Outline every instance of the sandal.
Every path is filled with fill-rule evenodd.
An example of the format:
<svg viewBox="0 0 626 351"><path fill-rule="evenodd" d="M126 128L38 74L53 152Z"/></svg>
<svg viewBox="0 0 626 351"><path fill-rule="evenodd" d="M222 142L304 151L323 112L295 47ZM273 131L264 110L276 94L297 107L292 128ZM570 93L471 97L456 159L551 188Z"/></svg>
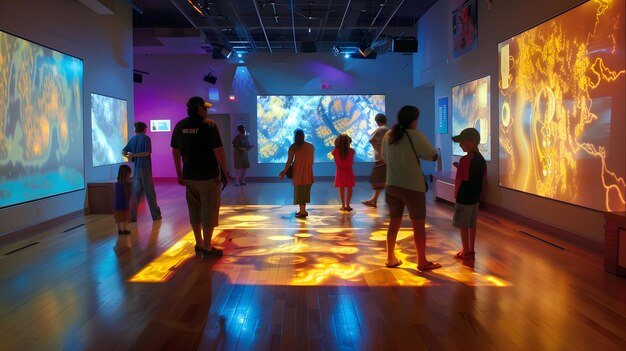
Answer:
<svg viewBox="0 0 626 351"><path fill-rule="evenodd" d="M362 204L369 207L376 208L377 208L377 204L370 200L365 200L361 201Z"/></svg>
<svg viewBox="0 0 626 351"><path fill-rule="evenodd" d="M385 264L387 268L395 268L400 266L403 262L401 260L397 260L396 263L392 264L391 264L387 262Z"/></svg>
<svg viewBox="0 0 626 351"><path fill-rule="evenodd" d="M439 263L433 262L428 262L427 264L422 266L419 266L416 268L420 271L429 271L434 269L441 268L441 266Z"/></svg>
<svg viewBox="0 0 626 351"><path fill-rule="evenodd" d="M306 218L308 216L308 212L300 213L302 212L296 212L295 215L296 218Z"/></svg>
<svg viewBox="0 0 626 351"><path fill-rule="evenodd" d="M465 253L463 249L456 254L454 256L455 259L473 259L475 256L475 252L469 252Z"/></svg>

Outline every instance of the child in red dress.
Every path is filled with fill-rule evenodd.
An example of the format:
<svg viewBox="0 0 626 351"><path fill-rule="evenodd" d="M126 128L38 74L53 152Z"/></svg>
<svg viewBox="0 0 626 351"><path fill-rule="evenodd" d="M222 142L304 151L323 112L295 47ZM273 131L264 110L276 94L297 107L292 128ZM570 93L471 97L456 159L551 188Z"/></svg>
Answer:
<svg viewBox="0 0 626 351"><path fill-rule="evenodd" d="M355 178L353 168L355 150L350 147L351 139L347 134L341 134L334 140L335 147L332 152L336 166L335 187L339 188L339 194L342 204L341 211L350 211L354 210L350 206L353 188L355 184Z"/></svg>

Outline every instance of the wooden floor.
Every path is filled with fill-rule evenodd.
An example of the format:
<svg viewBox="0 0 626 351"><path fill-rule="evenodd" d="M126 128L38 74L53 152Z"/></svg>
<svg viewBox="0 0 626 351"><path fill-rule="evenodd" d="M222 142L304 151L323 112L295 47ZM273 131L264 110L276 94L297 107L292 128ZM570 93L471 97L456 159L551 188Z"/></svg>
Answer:
<svg viewBox="0 0 626 351"><path fill-rule="evenodd" d="M130 237L117 237L112 215L81 216L0 247L0 350L426 350L626 350L626 280L604 272L601 255L554 240L561 249L518 233L518 225L484 213L479 220L476 261L463 263L451 257L461 246L457 231L451 225L451 206L429 201L427 208L428 257L443 264L443 268L426 273L417 272L414 246L406 217L398 242L398 257L405 262L399 269L385 269L386 207L381 200L379 209L366 208L359 203L371 194L367 183L357 183L351 214L340 213L338 198L331 182L314 183L309 219L295 219L291 187L287 182L257 183L225 189L220 225L213 242L225 250L222 259L203 260L194 255L184 196L184 188L168 182L157 184L158 201L163 213L163 221L153 223L144 204ZM526 227L527 232L551 240L548 235Z"/></svg>

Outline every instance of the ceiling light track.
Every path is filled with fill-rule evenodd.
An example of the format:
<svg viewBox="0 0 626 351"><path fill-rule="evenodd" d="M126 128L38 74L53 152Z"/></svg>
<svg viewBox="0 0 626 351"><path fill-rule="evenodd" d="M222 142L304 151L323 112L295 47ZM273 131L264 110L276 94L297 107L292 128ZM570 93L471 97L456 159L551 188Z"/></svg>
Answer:
<svg viewBox="0 0 626 351"><path fill-rule="evenodd" d="M337 32L337 40L339 40L340 34L343 28L343 25L347 14L350 7L351 1L352 0L349 0L347 5L346 6L342 19Z"/></svg>
<svg viewBox="0 0 626 351"><path fill-rule="evenodd" d="M295 30L295 24L294 11L293 0L290 1L291 7L291 13L292 25L292 29L294 45L294 49L297 54L297 46Z"/></svg>
<svg viewBox="0 0 626 351"><path fill-rule="evenodd" d="M256 0L251 0L255 9L265 38L268 46L269 52L272 53L272 48L268 38L268 36L263 23Z"/></svg>
<svg viewBox="0 0 626 351"><path fill-rule="evenodd" d="M391 20L395 15L404 2L404 0L402 0L398 5L391 15L389 17L384 25L380 30L376 36L372 41L372 43L376 42L376 41L385 29Z"/></svg>

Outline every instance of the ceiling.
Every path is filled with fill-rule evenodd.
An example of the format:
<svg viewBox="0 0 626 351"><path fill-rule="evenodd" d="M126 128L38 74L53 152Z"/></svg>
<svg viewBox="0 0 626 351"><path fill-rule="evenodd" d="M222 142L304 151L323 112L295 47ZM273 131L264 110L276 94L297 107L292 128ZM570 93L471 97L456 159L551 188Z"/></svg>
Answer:
<svg viewBox="0 0 626 351"><path fill-rule="evenodd" d="M212 53L214 58L222 58L231 51L242 54L256 52L265 53L289 52L294 53L317 52L332 52L334 46L344 53L356 53L359 47L363 50L370 48L379 55L390 52L393 38L415 37L417 21L437 0L225 0L133 0L134 47L136 53Z"/></svg>

